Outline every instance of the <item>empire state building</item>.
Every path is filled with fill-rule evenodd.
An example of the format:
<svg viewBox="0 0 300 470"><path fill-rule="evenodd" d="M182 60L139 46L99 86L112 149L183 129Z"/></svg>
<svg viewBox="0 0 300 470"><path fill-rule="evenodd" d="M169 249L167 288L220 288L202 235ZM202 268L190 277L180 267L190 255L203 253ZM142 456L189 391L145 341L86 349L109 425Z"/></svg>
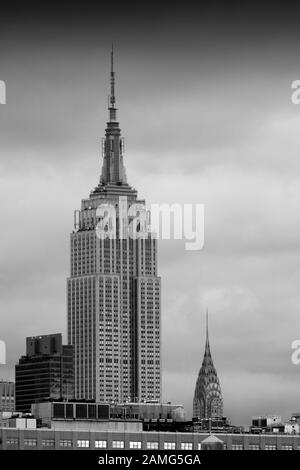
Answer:
<svg viewBox="0 0 300 470"><path fill-rule="evenodd" d="M161 320L160 279L157 275L157 240L149 233L142 237L128 237L128 227L133 221L134 217L130 210L133 205L144 205L145 201L138 199L137 191L128 184L123 159L124 147L117 115L115 92L115 76L112 50L110 76L109 117L103 141L103 165L99 183L81 203L81 209L74 212L74 229L70 237L70 276L67 281L68 342L74 346L75 354L75 398L80 399L92 399L103 402L116 402L148 400L161 400L161 384L160 331ZM115 236L99 236L99 226L106 228L106 207L115 208L115 222L108 221L107 225L114 223Z"/></svg>

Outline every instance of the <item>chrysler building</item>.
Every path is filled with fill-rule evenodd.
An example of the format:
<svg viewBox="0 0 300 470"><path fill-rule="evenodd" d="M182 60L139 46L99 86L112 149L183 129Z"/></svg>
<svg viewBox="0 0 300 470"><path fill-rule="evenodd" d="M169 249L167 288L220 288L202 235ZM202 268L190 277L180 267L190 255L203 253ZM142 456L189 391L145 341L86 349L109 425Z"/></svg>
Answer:
<svg viewBox="0 0 300 470"><path fill-rule="evenodd" d="M206 339L204 356L196 383L193 402L193 418L202 419L221 418L223 415L223 401L220 384L213 362L210 348L208 330L208 312L206 315Z"/></svg>
<svg viewBox="0 0 300 470"><path fill-rule="evenodd" d="M109 116L102 145L103 163L99 183L81 203L81 209L74 212L74 228L70 238L70 276L67 281L68 342L74 346L75 358L75 394L77 399L92 399L103 402L116 402L150 400L161 401L161 380L160 335L161 319L160 278L157 274L157 240L149 233L145 236L136 238L128 236L128 226L133 222L134 214L129 210L136 205L144 206L145 201L138 199L137 191L127 183L124 161L124 145L117 117L115 90L115 76L112 50L111 55L110 92L108 108ZM106 219L108 206L115 209L115 222ZM110 224L114 225L114 236L109 236ZM99 226L103 227L102 236L99 236ZM103 236L103 231L107 230L107 236Z"/></svg>

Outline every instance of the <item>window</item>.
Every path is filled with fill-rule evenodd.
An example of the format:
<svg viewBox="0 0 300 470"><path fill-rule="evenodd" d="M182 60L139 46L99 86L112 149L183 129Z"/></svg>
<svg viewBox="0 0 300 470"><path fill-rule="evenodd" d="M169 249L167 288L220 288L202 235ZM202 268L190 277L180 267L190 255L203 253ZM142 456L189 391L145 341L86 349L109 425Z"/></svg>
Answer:
<svg viewBox="0 0 300 470"><path fill-rule="evenodd" d="M190 443L184 442L186 443L181 443L181 450L191 450L193 449L193 445L194 444Z"/></svg>
<svg viewBox="0 0 300 470"><path fill-rule="evenodd" d="M293 450L293 446L291 445L282 445L281 448L281 450Z"/></svg>
<svg viewBox="0 0 300 470"><path fill-rule="evenodd" d="M115 448L124 449L124 441L112 441L112 448Z"/></svg>
<svg viewBox="0 0 300 470"><path fill-rule="evenodd" d="M72 440L68 440L67 439L63 440L60 440L60 447L66 447L71 448L72 446Z"/></svg>
<svg viewBox="0 0 300 470"><path fill-rule="evenodd" d="M37 445L37 440L35 439L24 439L24 444L25 446L36 447Z"/></svg>
<svg viewBox="0 0 300 470"><path fill-rule="evenodd" d="M260 450L260 446L257 444L250 444L249 446L249 450Z"/></svg>
<svg viewBox="0 0 300 470"><path fill-rule="evenodd" d="M165 442L164 445L164 449L167 450L175 450L176 448L176 443L174 442Z"/></svg>
<svg viewBox="0 0 300 470"><path fill-rule="evenodd" d="M243 445L241 444L233 444L232 446L232 450L243 450Z"/></svg>
<svg viewBox="0 0 300 470"><path fill-rule="evenodd" d="M107 441L105 440L96 440L95 443L95 448L107 448Z"/></svg>
<svg viewBox="0 0 300 470"><path fill-rule="evenodd" d="M77 440L77 447L84 448L89 448L89 440Z"/></svg>
<svg viewBox="0 0 300 470"><path fill-rule="evenodd" d="M265 450L277 450L277 449L276 445L265 445Z"/></svg>
<svg viewBox="0 0 300 470"><path fill-rule="evenodd" d="M198 443L198 450L201 450L201 443Z"/></svg>
<svg viewBox="0 0 300 470"><path fill-rule="evenodd" d="M130 449L141 449L141 442L139 441L130 441L129 445Z"/></svg>
<svg viewBox="0 0 300 470"><path fill-rule="evenodd" d="M54 403L53 406L53 417L56 418L64 418L64 403Z"/></svg>
<svg viewBox="0 0 300 470"><path fill-rule="evenodd" d="M19 443L18 439L14 438L10 438L12 439L8 439L7 438L6 443L8 446L12 445L16 445L16 447Z"/></svg>
<svg viewBox="0 0 300 470"><path fill-rule="evenodd" d="M42 446L45 447L49 447L54 448L55 446L55 440L53 439L44 439L46 440L42 440Z"/></svg>
<svg viewBox="0 0 300 470"><path fill-rule="evenodd" d="M154 441L152 442L147 442L147 449L156 449L160 448L157 446L159 446L158 442L154 442Z"/></svg>

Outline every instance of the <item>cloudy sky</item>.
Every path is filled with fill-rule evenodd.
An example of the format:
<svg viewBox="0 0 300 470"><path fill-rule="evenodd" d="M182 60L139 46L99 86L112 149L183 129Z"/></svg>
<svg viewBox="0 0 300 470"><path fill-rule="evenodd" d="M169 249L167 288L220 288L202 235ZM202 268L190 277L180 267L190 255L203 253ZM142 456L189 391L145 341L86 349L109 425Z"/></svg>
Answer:
<svg viewBox="0 0 300 470"><path fill-rule="evenodd" d="M300 34L294 7L273 5L273 9L233 2L225 8L213 2L211 7L167 8L160 7L111 9L107 6L96 10L86 2L82 7L5 11L0 16L0 80L5 80L7 88L7 105L0 105L0 191L1 223L0 248L0 339L6 340L8 364L1 367L0 377L13 379L15 362L25 349L25 336L58 332L66 333L66 278L69 274L69 234L73 227L73 212L98 182L101 168L101 142L107 118L109 54L112 41L116 50L117 100L122 133L126 140L126 164L128 180L149 203L204 203L206 212L204 249L197 252L185 251L183 241L160 241L159 272L162 278L163 366L163 399L183 403L190 413L196 378L202 361L205 337L205 308L209 308L211 349L222 387L226 414L236 424L247 424L254 414L277 413L286 418L300 407L300 367L291 363L291 342L300 338L300 108L291 102L291 82L300 78Z"/></svg>

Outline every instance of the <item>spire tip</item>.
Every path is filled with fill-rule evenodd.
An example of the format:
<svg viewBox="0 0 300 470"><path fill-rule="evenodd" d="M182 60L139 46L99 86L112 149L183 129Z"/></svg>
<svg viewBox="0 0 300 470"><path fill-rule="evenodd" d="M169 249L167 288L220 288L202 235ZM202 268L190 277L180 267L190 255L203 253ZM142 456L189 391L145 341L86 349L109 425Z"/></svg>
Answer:
<svg viewBox="0 0 300 470"><path fill-rule="evenodd" d="M113 48L113 44L112 43L111 56L111 61L110 82L110 89L109 104L110 120L111 122L116 121L116 110L115 105L116 101L115 94L115 82L114 61L114 55L113 57L114 52Z"/></svg>
<svg viewBox="0 0 300 470"><path fill-rule="evenodd" d="M114 71L113 68L114 70L114 49L113 44L112 42L111 49L111 73L115 72Z"/></svg>
<svg viewBox="0 0 300 470"><path fill-rule="evenodd" d="M206 336L208 339L208 307L206 310Z"/></svg>

